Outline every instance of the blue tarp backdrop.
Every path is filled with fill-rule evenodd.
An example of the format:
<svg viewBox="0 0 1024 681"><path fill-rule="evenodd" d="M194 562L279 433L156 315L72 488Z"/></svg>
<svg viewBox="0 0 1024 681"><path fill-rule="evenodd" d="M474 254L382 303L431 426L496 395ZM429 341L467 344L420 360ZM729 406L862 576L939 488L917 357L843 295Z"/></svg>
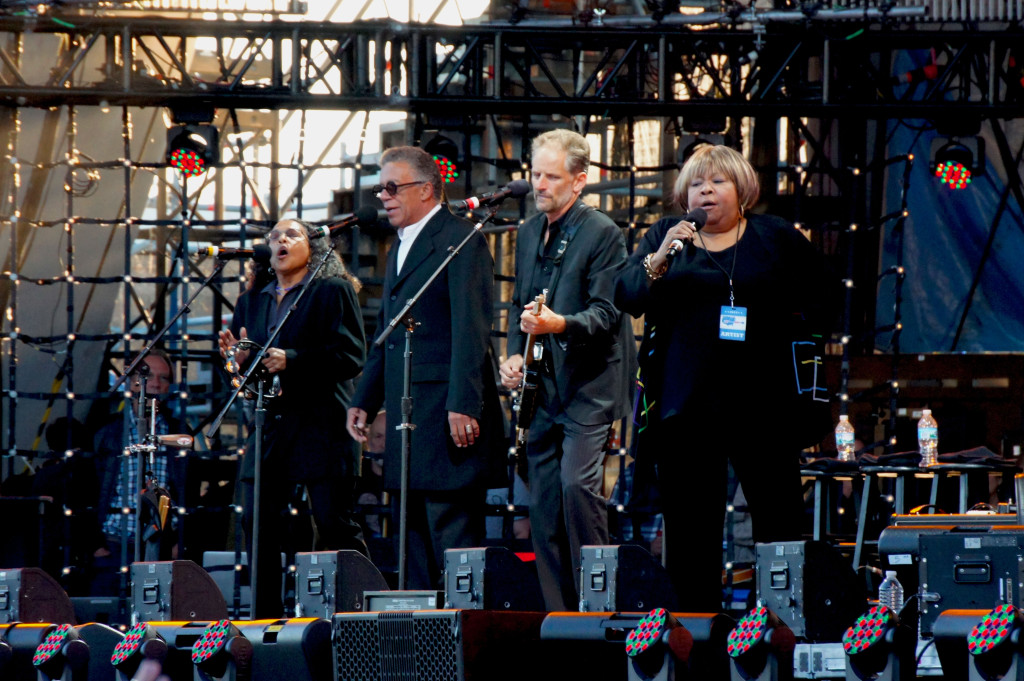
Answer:
<svg viewBox="0 0 1024 681"><path fill-rule="evenodd" d="M889 156L912 153L916 156L907 187L909 216L905 226L902 260L906 270L902 308L903 330L900 342L902 352L1001 352L1024 351L1024 221L1018 199L1007 189L1007 176L991 126L985 121L980 132L985 144L985 172L963 190L950 190L933 177L929 166L932 140L939 135L924 121L902 121L889 123ZM880 327L894 322L895 278L887 277L880 281L877 300L877 323ZM894 230L895 222L884 225L881 272L898 262L899 236ZM899 209L903 168L895 164L888 169L885 213ZM1013 155L1019 152L1024 125L1021 121L1000 121ZM892 351L890 335L876 338L878 350ZM963 312L970 307L957 344L953 346ZM994 229L996 237L986 258L984 250ZM968 295L980 267L980 277L973 295Z"/></svg>

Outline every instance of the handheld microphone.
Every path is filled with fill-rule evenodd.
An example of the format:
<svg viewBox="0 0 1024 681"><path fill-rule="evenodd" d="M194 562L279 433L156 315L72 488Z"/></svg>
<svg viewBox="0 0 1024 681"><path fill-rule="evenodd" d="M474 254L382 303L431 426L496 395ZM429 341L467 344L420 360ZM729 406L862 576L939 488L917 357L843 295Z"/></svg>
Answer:
<svg viewBox="0 0 1024 681"><path fill-rule="evenodd" d="M699 207L693 209L683 216L682 221L688 222L692 223L698 232L705 225L707 218L705 210ZM681 239L676 239L672 241L666 254L667 259L672 259L682 251L685 245Z"/></svg>
<svg viewBox="0 0 1024 681"><path fill-rule="evenodd" d="M213 256L221 260L246 259L254 259L260 262L269 262L271 257L270 247L264 244L259 244L252 248L225 248L214 246L197 247L189 246L188 251L206 256Z"/></svg>
<svg viewBox="0 0 1024 681"><path fill-rule="evenodd" d="M530 189L530 183L523 179L517 179L494 192L485 194L478 197L470 197L466 199L449 202L449 208L454 211L473 210L482 206L488 206L497 204L509 197L520 198L526 196Z"/></svg>
<svg viewBox="0 0 1024 681"><path fill-rule="evenodd" d="M311 239L329 237L342 230L356 225L363 226L374 224L378 218L378 212L376 208L368 205L361 207L354 213L331 225L322 225L315 228L317 231L310 237Z"/></svg>

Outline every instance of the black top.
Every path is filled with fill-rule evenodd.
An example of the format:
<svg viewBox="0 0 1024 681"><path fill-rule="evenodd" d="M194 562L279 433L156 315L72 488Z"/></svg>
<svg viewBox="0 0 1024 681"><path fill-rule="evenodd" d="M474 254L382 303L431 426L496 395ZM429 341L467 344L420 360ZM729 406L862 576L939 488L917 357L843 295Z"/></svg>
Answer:
<svg viewBox="0 0 1024 681"><path fill-rule="evenodd" d="M819 344L828 339L821 337L831 319L827 313L832 295L838 291L838 280L829 276L825 261L792 225L774 216L750 215L743 235L736 245L712 254L690 243L671 263L663 278L651 282L642 266L644 257L658 249L668 229L679 221L678 217L664 218L648 230L616 282L615 304L636 317L645 314L645 336L640 359L647 403L654 418L664 419L690 408L735 409L739 425L744 410L754 408L777 409L798 396L797 379L794 373L794 342L814 338ZM746 340L740 341L719 338L721 308L730 304L729 275L735 258L735 306L747 308ZM805 360L798 350L797 363Z"/></svg>

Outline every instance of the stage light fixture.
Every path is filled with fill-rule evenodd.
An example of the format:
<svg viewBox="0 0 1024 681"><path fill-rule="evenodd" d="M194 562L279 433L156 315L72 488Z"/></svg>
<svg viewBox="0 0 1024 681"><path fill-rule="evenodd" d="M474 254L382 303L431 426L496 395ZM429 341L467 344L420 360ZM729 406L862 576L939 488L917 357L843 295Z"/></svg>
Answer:
<svg viewBox="0 0 1024 681"><path fill-rule="evenodd" d="M901 681L914 678L916 672L914 662L915 638L908 628L900 626L897 614L885 605L872 606L866 613L859 616L853 625L849 627L843 635L842 642L846 658L847 679L856 680Z"/></svg>
<svg viewBox="0 0 1024 681"><path fill-rule="evenodd" d="M222 620L208 624L192 649L192 661L195 666L197 677L203 681L239 681L249 678L253 651L252 645L229 620Z"/></svg>
<svg viewBox="0 0 1024 681"><path fill-rule="evenodd" d="M61 624L52 629L37 647L31 661L42 681L49 681L59 679L63 681L85 681L88 674L89 646L80 639L77 631L71 624Z"/></svg>
<svg viewBox="0 0 1024 681"><path fill-rule="evenodd" d="M166 163L187 176L192 177L198 176L219 162L219 133L214 125L204 124L180 124L167 129Z"/></svg>
<svg viewBox="0 0 1024 681"><path fill-rule="evenodd" d="M791 629L780 620L777 615L763 605L758 605L741 618L726 640L726 651L730 659L731 667L731 679L736 680L774 680L791 678L793 667L793 652L795 648L796 639Z"/></svg>
<svg viewBox="0 0 1024 681"><path fill-rule="evenodd" d="M114 649L110 659L111 664L115 669L119 681L128 681L132 679L144 659L154 659L163 662L167 655L168 646L161 636L146 622L140 622L131 627Z"/></svg>
<svg viewBox="0 0 1024 681"><path fill-rule="evenodd" d="M998 606L983 617L981 621L973 627L966 639L969 656L969 679L994 679L1019 680L1024 679L1024 661L1021 657L1021 628L1024 621L1021 610L1008 602Z"/></svg>
<svg viewBox="0 0 1024 681"><path fill-rule="evenodd" d="M694 644L694 636L673 615L663 608L655 608L640 619L625 639L625 650L630 663L629 678L656 681L666 681L677 677L676 665L680 665L680 675L687 669Z"/></svg>
<svg viewBox="0 0 1024 681"><path fill-rule="evenodd" d="M424 145L424 150L431 155L441 174L442 179L445 184L453 182L459 175L457 163L459 155L458 147L453 140L442 135L437 135Z"/></svg>
<svg viewBox="0 0 1024 681"><path fill-rule="evenodd" d="M974 176L981 174L984 164L984 142L978 137L954 138L937 138L932 142L931 169L937 179L951 190L963 189L970 185Z"/></svg>

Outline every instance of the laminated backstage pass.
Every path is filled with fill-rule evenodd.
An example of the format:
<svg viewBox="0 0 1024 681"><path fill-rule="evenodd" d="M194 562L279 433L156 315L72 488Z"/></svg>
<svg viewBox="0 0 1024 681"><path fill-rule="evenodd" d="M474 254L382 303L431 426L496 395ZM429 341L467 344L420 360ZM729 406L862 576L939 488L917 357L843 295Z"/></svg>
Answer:
<svg viewBox="0 0 1024 681"><path fill-rule="evenodd" d="M744 307L734 307L722 305L721 309L720 322L720 338L727 340L744 341L745 337L747 322L747 309Z"/></svg>

